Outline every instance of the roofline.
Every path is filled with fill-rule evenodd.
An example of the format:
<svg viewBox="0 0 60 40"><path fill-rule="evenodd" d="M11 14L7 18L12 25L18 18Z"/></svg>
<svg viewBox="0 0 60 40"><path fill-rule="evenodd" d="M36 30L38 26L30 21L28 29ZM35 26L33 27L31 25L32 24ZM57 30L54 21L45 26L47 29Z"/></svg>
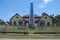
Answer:
<svg viewBox="0 0 60 40"><path fill-rule="evenodd" d="M12 18L16 15L20 16L21 17L17 12L16 14L11 17L10 20L10 22Z"/></svg>

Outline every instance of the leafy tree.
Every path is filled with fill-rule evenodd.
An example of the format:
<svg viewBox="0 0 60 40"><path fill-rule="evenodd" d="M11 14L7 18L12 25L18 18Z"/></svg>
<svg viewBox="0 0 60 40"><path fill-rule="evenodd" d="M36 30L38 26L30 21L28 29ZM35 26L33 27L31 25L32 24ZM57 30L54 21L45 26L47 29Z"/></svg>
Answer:
<svg viewBox="0 0 60 40"><path fill-rule="evenodd" d="M60 15L59 15L55 16L55 17L58 23L59 21L60 23Z"/></svg>
<svg viewBox="0 0 60 40"><path fill-rule="evenodd" d="M52 15L49 16L52 18L52 23L56 23L55 17Z"/></svg>
<svg viewBox="0 0 60 40"><path fill-rule="evenodd" d="M50 15L50 16L52 19L53 26L55 23L57 27L60 27L60 15L56 15L56 16Z"/></svg>

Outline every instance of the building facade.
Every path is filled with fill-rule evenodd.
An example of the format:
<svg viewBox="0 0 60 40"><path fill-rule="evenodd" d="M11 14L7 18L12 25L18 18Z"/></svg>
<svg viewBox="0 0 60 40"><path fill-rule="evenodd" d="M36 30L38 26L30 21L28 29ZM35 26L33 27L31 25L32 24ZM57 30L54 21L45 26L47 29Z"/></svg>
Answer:
<svg viewBox="0 0 60 40"><path fill-rule="evenodd" d="M31 14L27 14L21 17L17 12L13 17L10 18L10 25L14 26L18 25L16 26L24 26L25 27L28 22L29 25L29 17L30 19L29 15ZM45 28L45 26L48 27L52 26L52 20L48 14L44 13L43 14L42 16L37 16L39 15L34 14L34 19L35 25L37 22L38 26L36 27L39 27L44 26Z"/></svg>
<svg viewBox="0 0 60 40"><path fill-rule="evenodd" d="M10 25L14 26L14 25L18 26L18 25L22 26L24 24L23 19L17 12L13 17L10 18Z"/></svg>

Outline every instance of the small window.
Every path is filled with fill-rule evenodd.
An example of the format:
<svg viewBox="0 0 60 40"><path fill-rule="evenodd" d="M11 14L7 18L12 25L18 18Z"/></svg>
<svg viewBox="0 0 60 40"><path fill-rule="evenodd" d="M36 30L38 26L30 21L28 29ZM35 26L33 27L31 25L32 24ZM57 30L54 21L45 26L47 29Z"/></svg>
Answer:
<svg viewBox="0 0 60 40"><path fill-rule="evenodd" d="M15 17L18 18L18 17L19 16Z"/></svg>
<svg viewBox="0 0 60 40"><path fill-rule="evenodd" d="M47 19L47 17L44 18Z"/></svg>

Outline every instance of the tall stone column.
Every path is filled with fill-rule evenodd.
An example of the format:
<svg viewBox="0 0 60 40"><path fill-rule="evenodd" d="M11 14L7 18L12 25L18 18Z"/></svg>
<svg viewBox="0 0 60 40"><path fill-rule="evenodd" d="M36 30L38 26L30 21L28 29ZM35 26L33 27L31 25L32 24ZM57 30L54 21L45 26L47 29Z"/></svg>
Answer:
<svg viewBox="0 0 60 40"><path fill-rule="evenodd" d="M34 21L34 17L33 8L33 2L31 2L30 5L30 14L29 25L30 28L34 28L34 23L35 25Z"/></svg>

